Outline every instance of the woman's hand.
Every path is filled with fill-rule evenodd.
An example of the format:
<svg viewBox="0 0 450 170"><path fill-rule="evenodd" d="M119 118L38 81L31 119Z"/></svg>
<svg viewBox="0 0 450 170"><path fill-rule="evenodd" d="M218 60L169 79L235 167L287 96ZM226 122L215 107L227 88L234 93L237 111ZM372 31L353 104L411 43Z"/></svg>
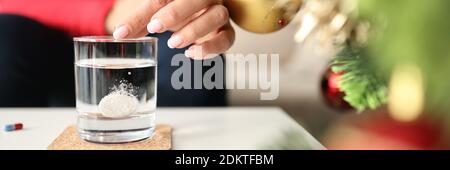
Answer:
<svg viewBox="0 0 450 170"><path fill-rule="evenodd" d="M129 13L126 18L120 20L116 26L113 34L116 39L141 37L151 33L161 33L169 30L174 32L168 43L169 48L183 48L193 44L185 53L188 57L196 59L206 59L207 55L214 54L223 53L231 47L235 38L235 33L229 21L229 16L227 8L222 5L221 0L129 0L120 0L117 7L113 10L120 11L121 6L134 6L134 10ZM124 9L131 7L123 7L122 14ZM112 13L110 16L114 16Z"/></svg>

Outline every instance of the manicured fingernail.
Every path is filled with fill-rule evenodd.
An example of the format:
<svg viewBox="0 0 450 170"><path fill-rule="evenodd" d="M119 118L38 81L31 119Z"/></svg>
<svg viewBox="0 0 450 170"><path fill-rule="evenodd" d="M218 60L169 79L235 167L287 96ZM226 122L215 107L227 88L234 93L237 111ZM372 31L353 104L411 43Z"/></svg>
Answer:
<svg viewBox="0 0 450 170"><path fill-rule="evenodd" d="M201 60L202 58L202 46L198 45L192 45L189 49L185 51L185 56L192 59L197 60Z"/></svg>
<svg viewBox="0 0 450 170"><path fill-rule="evenodd" d="M180 36L176 35L172 37L168 40L168 44L169 48L178 48L181 44L182 46L183 41Z"/></svg>
<svg viewBox="0 0 450 170"><path fill-rule="evenodd" d="M149 33L154 33L161 32L163 28L163 27L161 23L158 19L153 19L147 26L147 31L148 29Z"/></svg>
<svg viewBox="0 0 450 170"><path fill-rule="evenodd" d="M128 28L125 26L121 26L119 27L114 31L113 35L115 39L122 39L126 37L127 35L128 37L129 32Z"/></svg>
<svg viewBox="0 0 450 170"><path fill-rule="evenodd" d="M185 56L189 58L194 58L195 56L195 51L194 46L191 46L190 48L185 51Z"/></svg>

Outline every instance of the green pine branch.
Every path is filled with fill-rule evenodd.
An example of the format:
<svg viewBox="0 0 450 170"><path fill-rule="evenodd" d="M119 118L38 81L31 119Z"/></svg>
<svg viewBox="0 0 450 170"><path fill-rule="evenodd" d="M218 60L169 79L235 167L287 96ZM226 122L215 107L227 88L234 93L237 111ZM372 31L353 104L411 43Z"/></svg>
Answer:
<svg viewBox="0 0 450 170"><path fill-rule="evenodd" d="M386 82L380 79L374 72L371 68L367 58L362 55L363 54L362 49L356 49L352 47L348 46L341 51L333 60L331 64L331 68L333 72L338 73L343 73L339 85L341 89L345 94L344 100L346 100L353 107L360 112L369 109L375 109L383 105L387 102L387 91Z"/></svg>

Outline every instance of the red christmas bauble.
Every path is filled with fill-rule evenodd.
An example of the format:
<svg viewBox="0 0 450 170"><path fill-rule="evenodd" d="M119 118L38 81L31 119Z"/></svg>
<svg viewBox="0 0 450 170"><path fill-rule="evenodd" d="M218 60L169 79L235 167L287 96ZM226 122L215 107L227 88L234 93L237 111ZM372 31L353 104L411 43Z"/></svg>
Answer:
<svg viewBox="0 0 450 170"><path fill-rule="evenodd" d="M324 101L332 108L337 110L344 111L352 110L353 109L349 103L344 100L345 93L340 89L339 84L340 79L343 74L344 73L334 73L331 69L327 69L322 78L321 85L321 90Z"/></svg>

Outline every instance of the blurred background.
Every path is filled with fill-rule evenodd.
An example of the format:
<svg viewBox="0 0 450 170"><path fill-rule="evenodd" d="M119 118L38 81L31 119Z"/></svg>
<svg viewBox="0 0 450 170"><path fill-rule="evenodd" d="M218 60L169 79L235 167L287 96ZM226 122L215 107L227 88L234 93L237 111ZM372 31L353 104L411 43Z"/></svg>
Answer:
<svg viewBox="0 0 450 170"><path fill-rule="evenodd" d="M334 110L328 107L322 98L321 89L321 80L331 58L335 52L333 49L325 49L321 52L317 52L313 50L313 44L299 44L294 41L293 36L297 30L297 24L289 24L286 28L272 34L262 35L248 32L236 26L237 34L237 38L235 43L229 53L256 54L280 54L280 95L278 99L274 101L265 101L259 100L260 90L229 90L229 102L231 106L280 106L312 133L316 137L321 137L329 123L336 120L340 115ZM236 81L247 81L237 76ZM283 43L273 43L275 42L285 42ZM230 76L227 78L235 78Z"/></svg>
<svg viewBox="0 0 450 170"><path fill-rule="evenodd" d="M230 90L229 101L232 106L280 106L329 149L448 149L450 145L448 132L450 124L447 120L450 92L445 85L450 82L446 75L450 71L447 66L450 55L450 32L448 19L450 3L445 0L417 1L355 0L327 1L309 0L302 8L290 24L280 31L264 35L252 33L237 27L237 41L229 53L255 54L280 54L280 97L274 101L260 101L258 90ZM330 28L341 20L344 20L337 31L330 33ZM361 53L345 53L345 49L350 47L360 49ZM347 72L347 78L352 77L353 82L339 82ZM299 34L306 29L308 37L299 40ZM356 74L366 68L370 68L369 74ZM343 68L333 68L333 63L346 66ZM373 73L379 81L370 81ZM356 60L358 67L348 64ZM358 56L355 58L346 58L346 56ZM240 81L246 78L236 77Z"/></svg>

